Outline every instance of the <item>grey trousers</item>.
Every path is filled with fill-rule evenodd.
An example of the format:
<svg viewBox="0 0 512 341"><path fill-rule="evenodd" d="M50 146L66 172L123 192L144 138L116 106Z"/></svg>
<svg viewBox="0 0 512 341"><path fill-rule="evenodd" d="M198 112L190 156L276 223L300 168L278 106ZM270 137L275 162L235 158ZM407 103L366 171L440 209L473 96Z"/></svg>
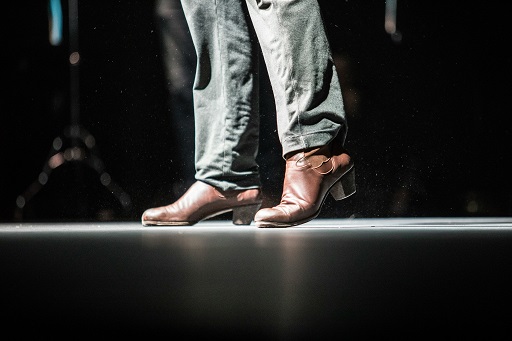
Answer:
<svg viewBox="0 0 512 341"><path fill-rule="evenodd" d="M338 77L332 58L317 0L182 0L182 5L198 57L193 92L195 123L195 153L196 179L225 190L261 187L259 169L256 160L259 145L258 74L258 42L268 71L276 108L277 129L283 156L304 149L326 145L336 138L343 143L347 132L346 119Z"/></svg>

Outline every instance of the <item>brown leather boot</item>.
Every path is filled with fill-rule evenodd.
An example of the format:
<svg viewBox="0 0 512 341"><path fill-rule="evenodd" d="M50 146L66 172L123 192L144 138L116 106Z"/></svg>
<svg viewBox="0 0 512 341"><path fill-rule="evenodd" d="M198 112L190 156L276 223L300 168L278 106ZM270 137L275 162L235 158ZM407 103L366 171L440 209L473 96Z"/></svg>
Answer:
<svg viewBox="0 0 512 341"><path fill-rule="evenodd" d="M257 212L254 220L257 227L288 227L305 223L317 217L329 192L337 200L341 200L355 193L355 172L353 163L350 156L341 148L331 149L330 145L308 151L299 152L286 159L286 168L282 195L280 204L271 208L264 208Z"/></svg>
<svg viewBox="0 0 512 341"><path fill-rule="evenodd" d="M249 225L260 206L262 201L260 189L222 191L212 186L200 181L196 181L177 201L169 205L146 210L143 214L141 219L144 226L160 225L165 226L178 226L193 225L200 221L231 211L233 212L233 223L236 225Z"/></svg>

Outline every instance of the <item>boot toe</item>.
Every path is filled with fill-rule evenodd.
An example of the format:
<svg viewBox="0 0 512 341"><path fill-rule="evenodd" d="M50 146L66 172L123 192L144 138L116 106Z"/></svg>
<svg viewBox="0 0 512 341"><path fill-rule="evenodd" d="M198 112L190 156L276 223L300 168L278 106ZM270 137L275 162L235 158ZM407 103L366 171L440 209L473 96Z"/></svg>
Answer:
<svg viewBox="0 0 512 341"><path fill-rule="evenodd" d="M148 209L145 211L143 213L141 218L142 224L146 226L150 224L150 222L153 222L158 220L158 212L156 209L152 208L153 209Z"/></svg>
<svg viewBox="0 0 512 341"><path fill-rule="evenodd" d="M260 227L276 227L289 226L290 215L279 207L274 207L272 208L267 208L259 210L256 214L254 218L255 224Z"/></svg>

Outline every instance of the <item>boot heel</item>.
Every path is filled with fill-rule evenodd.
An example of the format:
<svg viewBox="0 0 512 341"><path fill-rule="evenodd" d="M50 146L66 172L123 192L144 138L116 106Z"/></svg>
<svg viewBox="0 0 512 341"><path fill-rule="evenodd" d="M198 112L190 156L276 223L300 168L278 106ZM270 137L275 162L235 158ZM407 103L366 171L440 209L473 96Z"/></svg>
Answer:
<svg viewBox="0 0 512 341"><path fill-rule="evenodd" d="M259 209L261 205L262 204L253 204L255 205L250 205L233 208L233 224L238 225L250 225L253 220L256 213Z"/></svg>
<svg viewBox="0 0 512 341"><path fill-rule="evenodd" d="M355 193L356 192L355 177L355 167L352 167L349 171L342 176L330 189L330 193L334 198L334 199L338 201L343 199Z"/></svg>

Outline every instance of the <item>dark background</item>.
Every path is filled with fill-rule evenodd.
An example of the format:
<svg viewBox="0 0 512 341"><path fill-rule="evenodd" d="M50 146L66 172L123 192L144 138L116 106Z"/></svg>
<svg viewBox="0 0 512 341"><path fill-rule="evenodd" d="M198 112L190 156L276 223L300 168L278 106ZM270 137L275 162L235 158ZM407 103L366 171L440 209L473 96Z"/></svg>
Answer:
<svg viewBox="0 0 512 341"><path fill-rule="evenodd" d="M346 145L355 157L358 193L339 203L328 197L320 217L435 217L512 216L512 189L509 166L511 162L509 83L511 57L505 48L509 41L504 9L494 5L417 1L398 1L397 24L400 36L391 36L384 31L385 1L322 1L321 5L333 51L344 67L340 68L349 121L349 131ZM0 183L0 221L138 220L143 210L154 205L169 203L177 198L172 186L183 176L176 173L179 142L173 138L173 123L169 112L159 33L155 21L153 1L79 1L80 101L80 123L96 140L97 152L111 178L131 198L131 205L125 209L99 180L99 174L80 161L67 163L53 170L48 181L26 205L22 214L16 210L16 198L38 178L55 138L61 135L70 122L70 68L68 60L67 5L64 1L64 40L60 46L49 44L47 1L28 4L10 2L5 8L12 23L2 22L2 81L0 127L1 164ZM260 159L265 190L271 203L279 199L283 168L271 105L262 103L263 122ZM261 89L269 91L264 78Z"/></svg>

